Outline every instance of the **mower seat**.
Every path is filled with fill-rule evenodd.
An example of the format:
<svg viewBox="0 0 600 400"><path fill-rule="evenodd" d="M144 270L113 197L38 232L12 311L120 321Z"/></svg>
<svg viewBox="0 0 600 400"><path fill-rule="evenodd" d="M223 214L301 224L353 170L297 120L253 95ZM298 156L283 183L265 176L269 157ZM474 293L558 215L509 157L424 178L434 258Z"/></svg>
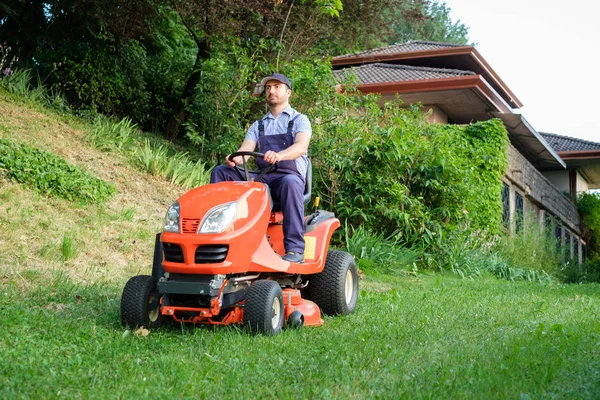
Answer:
<svg viewBox="0 0 600 400"><path fill-rule="evenodd" d="M312 185L312 165L311 160L307 158L308 161L306 174L305 179L304 199L303 201L305 206L309 203L311 199ZM276 200L271 197L272 201L272 212L281 211L279 200Z"/></svg>

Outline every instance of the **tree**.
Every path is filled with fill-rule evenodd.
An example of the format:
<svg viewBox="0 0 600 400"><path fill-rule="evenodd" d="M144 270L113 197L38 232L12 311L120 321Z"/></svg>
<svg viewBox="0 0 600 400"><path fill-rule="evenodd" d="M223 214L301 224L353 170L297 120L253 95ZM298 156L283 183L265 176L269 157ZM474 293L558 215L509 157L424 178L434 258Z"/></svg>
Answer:
<svg viewBox="0 0 600 400"><path fill-rule="evenodd" d="M468 27L463 24L459 21L453 22L450 17L450 11L445 2L438 3L438 0L410 0L397 2L396 6L386 9L385 15L385 19L390 27L387 43L391 44L413 40L424 40L460 44L468 44Z"/></svg>

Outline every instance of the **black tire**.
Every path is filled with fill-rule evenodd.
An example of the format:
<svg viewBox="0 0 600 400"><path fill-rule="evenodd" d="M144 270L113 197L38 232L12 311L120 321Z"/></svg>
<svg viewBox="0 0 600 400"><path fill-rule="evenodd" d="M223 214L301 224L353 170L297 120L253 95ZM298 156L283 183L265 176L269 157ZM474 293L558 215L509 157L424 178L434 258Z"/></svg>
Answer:
<svg viewBox="0 0 600 400"><path fill-rule="evenodd" d="M302 291L303 297L316 303L323 313L330 315L349 314L353 312L356 306L358 294L358 270L354 258L347 252L336 250L332 250L328 252L323 272L313 275L305 276L309 281L308 286Z"/></svg>
<svg viewBox="0 0 600 400"><path fill-rule="evenodd" d="M251 285L246 294L244 309L244 324L253 334L275 335L279 333L283 327L284 315L284 306L282 290L278 283L268 280L258 280Z"/></svg>
<svg viewBox="0 0 600 400"><path fill-rule="evenodd" d="M156 278L152 276L140 275L131 278L126 284L122 294L121 303L121 321L124 326L128 326L133 328L144 327L149 329L161 326L163 321L163 316L160 312L160 305L158 301L157 284ZM152 308L150 308L153 303L156 305Z"/></svg>

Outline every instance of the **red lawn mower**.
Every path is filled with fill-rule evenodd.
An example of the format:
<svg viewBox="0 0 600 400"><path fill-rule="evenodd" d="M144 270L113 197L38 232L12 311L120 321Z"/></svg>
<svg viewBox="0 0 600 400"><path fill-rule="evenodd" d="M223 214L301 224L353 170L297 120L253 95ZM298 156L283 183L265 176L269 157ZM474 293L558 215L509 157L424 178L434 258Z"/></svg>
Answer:
<svg viewBox="0 0 600 400"><path fill-rule="evenodd" d="M358 293L358 270L353 257L347 252L328 249L331 236L341 224L332 212L318 210L305 218L305 261L301 263L288 262L281 258L285 253L283 242L283 215L271 198L269 188L259 179L278 168L275 164L262 171L250 171L246 157L263 157L263 153L249 152L235 152L229 158L243 156L243 167L236 168L242 181L216 183L195 188L185 194L168 208L164 231L156 237L152 275L139 275L131 278L125 286L121 300L121 319L124 326L154 328L160 326L166 316L180 323L221 325L242 324L253 333L272 335L279 333L283 327L322 326L321 310L328 315L349 314L355 309ZM304 194L305 205L311 200L312 171L309 163Z"/></svg>

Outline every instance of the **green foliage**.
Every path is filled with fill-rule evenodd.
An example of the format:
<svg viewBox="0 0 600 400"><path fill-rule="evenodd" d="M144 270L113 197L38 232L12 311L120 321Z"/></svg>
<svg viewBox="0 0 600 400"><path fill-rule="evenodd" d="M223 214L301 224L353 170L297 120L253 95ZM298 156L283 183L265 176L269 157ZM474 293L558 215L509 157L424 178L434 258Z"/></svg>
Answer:
<svg viewBox="0 0 600 400"><path fill-rule="evenodd" d="M190 161L188 153L172 153L166 145L154 145L146 138L142 147L135 152L136 159L139 164L144 170L153 175L165 178L172 183L185 188L192 188L203 185L208 183L210 179L210 169L206 169L206 164L200 160L196 162Z"/></svg>
<svg viewBox="0 0 600 400"><path fill-rule="evenodd" d="M413 40L424 40L458 44L463 45L468 44L468 27L459 20L455 22L450 18L450 9L444 1L432 0L420 0L415 1L402 1L396 2L396 6L382 11L390 29L387 43L391 44Z"/></svg>
<svg viewBox="0 0 600 400"><path fill-rule="evenodd" d="M103 151L116 150L124 150L130 148L136 141L139 136L139 130L136 124L129 118L125 118L116 122L114 118L107 118L99 115L95 120L88 136L89 140L93 146Z"/></svg>
<svg viewBox="0 0 600 400"><path fill-rule="evenodd" d="M53 154L45 152L23 144L18 144L8 140L0 138L0 168L6 170L7 177L17 182L22 183L48 196L55 196L73 201L79 201L83 203L101 203L110 198L117 191L113 185L94 177L78 168L70 165L63 159Z"/></svg>
<svg viewBox="0 0 600 400"><path fill-rule="evenodd" d="M586 192L578 194L576 201L576 205L582 217L584 228L584 236L587 242L587 257L594 262L600 261L600 194L596 192Z"/></svg>
<svg viewBox="0 0 600 400"><path fill-rule="evenodd" d="M449 233L444 238L439 248L429 255L428 262L430 266L440 270L447 270L464 278L472 278L488 275L492 275L502 279L547 282L552 282L558 279L564 279L564 267L562 263L562 251L552 237L540 234L534 229L529 229L519 234L497 234L491 235L483 230L472 231L465 225Z"/></svg>
<svg viewBox="0 0 600 400"><path fill-rule="evenodd" d="M444 232L451 231L461 222L470 220L470 230L484 229L491 234L498 232L500 226L501 206L500 197L502 176L507 164L506 148L508 140L506 131L501 123L495 120L482 122L464 127L430 125L417 107L401 108L399 102L389 102L380 108L377 97L359 95L349 85L346 92L338 94L329 82L333 80L329 67L308 63L295 63L288 69L295 84L294 105L309 116L313 124L313 135L310 152L313 159L315 191L338 216L354 226L364 225L370 231L383 233L386 238L392 236L404 245L425 250L440 245Z"/></svg>
<svg viewBox="0 0 600 400"><path fill-rule="evenodd" d="M421 254L416 250L404 247L393 237L385 238L383 233L376 234L368 230L361 225L355 228L345 223L344 231L345 233L345 249L356 258L360 268L366 268L380 273L395 274L405 274L417 270L417 264L420 260Z"/></svg>
<svg viewBox="0 0 600 400"><path fill-rule="evenodd" d="M67 261L74 258L79 254L79 250L76 241L71 237L67 235L64 235L60 247L61 257L62 261Z"/></svg>
<svg viewBox="0 0 600 400"><path fill-rule="evenodd" d="M53 89L48 90L46 86L42 83L38 76L37 85L32 85L31 69L13 69L10 74L4 77L0 77L0 86L4 87L9 92L15 94L31 101L54 109L59 112L69 112L69 107L67 101L60 91Z"/></svg>
<svg viewBox="0 0 600 400"><path fill-rule="evenodd" d="M342 0L314 0L315 5L319 8L322 12L331 16L339 17L340 13L343 9ZM306 0L302 0L302 4L308 1Z"/></svg>
<svg viewBox="0 0 600 400"><path fill-rule="evenodd" d="M263 100L253 95L255 87L254 82L259 81L261 76L271 72L261 54L269 48L267 41L261 41L252 51L240 45L239 40L223 43L213 48L214 57L203 61L199 67L202 78L195 91L194 103L203 106L190 108L188 121L185 125L187 138L194 146L202 158L213 164L222 162L225 156L238 148L244 137L247 129L253 121L264 113L264 109L258 103Z"/></svg>

